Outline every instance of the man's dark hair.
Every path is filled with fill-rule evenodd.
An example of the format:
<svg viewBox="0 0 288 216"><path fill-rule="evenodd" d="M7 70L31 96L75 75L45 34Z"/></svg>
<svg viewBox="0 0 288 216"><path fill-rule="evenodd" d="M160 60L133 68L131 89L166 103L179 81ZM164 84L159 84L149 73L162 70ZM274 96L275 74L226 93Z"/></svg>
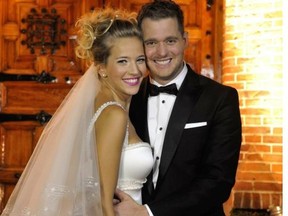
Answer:
<svg viewBox="0 0 288 216"><path fill-rule="evenodd" d="M177 19L179 31L180 31L182 35L184 32L184 19L183 12L178 4L177 5L174 1L168 0L156 0L148 3L143 6L138 14L137 18L140 29L144 18L149 18L153 20L157 20L165 18L175 18Z"/></svg>

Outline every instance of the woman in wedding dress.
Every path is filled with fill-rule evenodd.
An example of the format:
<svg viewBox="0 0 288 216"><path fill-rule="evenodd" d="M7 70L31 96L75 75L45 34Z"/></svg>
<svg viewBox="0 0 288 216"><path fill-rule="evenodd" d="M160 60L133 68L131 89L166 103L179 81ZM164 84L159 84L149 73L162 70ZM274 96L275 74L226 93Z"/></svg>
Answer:
<svg viewBox="0 0 288 216"><path fill-rule="evenodd" d="M33 153L4 210L2 215L19 216L66 216L70 215L77 216L114 216L113 205L114 192L117 187L126 192L139 203L141 203L141 188L152 168L153 162L152 152L149 144L141 141L137 135L130 121L128 116L131 97L138 92L140 84L146 72L146 68L142 37L136 21L133 15L123 11L115 11L111 9L106 9L88 13L79 19L76 25L79 30L77 37L78 45L76 49L76 55L81 58L93 63L71 90L46 126Z"/></svg>

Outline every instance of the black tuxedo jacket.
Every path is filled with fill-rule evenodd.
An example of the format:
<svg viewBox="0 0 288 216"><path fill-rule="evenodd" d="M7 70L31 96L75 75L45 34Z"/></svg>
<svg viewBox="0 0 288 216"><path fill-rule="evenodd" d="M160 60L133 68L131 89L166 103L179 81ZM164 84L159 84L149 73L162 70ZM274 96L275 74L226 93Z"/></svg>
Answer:
<svg viewBox="0 0 288 216"><path fill-rule="evenodd" d="M154 216L210 216L214 215L217 216L224 215L222 204L228 199L232 188L235 182L235 178L238 161L241 142L241 123L237 90L233 88L222 85L208 78L197 74L187 65L188 72L180 88L169 120L164 142L159 170L159 175L156 188L151 191L151 174L142 190L143 202L148 204ZM139 136L145 141L149 142L149 138L147 122L147 103L149 83L149 79L147 76L143 81L139 93L133 96L130 107L130 118L136 129Z"/></svg>

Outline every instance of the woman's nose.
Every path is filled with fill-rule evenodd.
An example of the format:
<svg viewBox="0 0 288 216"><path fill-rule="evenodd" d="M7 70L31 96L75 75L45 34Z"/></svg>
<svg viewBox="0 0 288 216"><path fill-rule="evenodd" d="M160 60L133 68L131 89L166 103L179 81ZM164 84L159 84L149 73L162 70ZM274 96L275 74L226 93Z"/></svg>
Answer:
<svg viewBox="0 0 288 216"><path fill-rule="evenodd" d="M137 65L136 63L135 65L131 66L130 71L129 69L129 73L134 75L142 73L140 71L140 69Z"/></svg>

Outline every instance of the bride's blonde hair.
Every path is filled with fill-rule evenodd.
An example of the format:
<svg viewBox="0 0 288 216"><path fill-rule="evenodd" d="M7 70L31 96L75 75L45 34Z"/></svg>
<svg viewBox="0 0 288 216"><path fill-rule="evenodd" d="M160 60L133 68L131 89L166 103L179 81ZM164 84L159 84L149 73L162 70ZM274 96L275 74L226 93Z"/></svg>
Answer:
<svg viewBox="0 0 288 216"><path fill-rule="evenodd" d="M104 9L98 9L83 15L76 23L76 28L78 28L77 41L78 44L75 50L77 57L91 61L97 64L103 63L105 64L110 54L110 50L113 44L113 40L118 38L129 37L136 37L142 40L142 35L140 30L137 25L136 14L130 12L119 10L115 10L111 8Z"/></svg>

